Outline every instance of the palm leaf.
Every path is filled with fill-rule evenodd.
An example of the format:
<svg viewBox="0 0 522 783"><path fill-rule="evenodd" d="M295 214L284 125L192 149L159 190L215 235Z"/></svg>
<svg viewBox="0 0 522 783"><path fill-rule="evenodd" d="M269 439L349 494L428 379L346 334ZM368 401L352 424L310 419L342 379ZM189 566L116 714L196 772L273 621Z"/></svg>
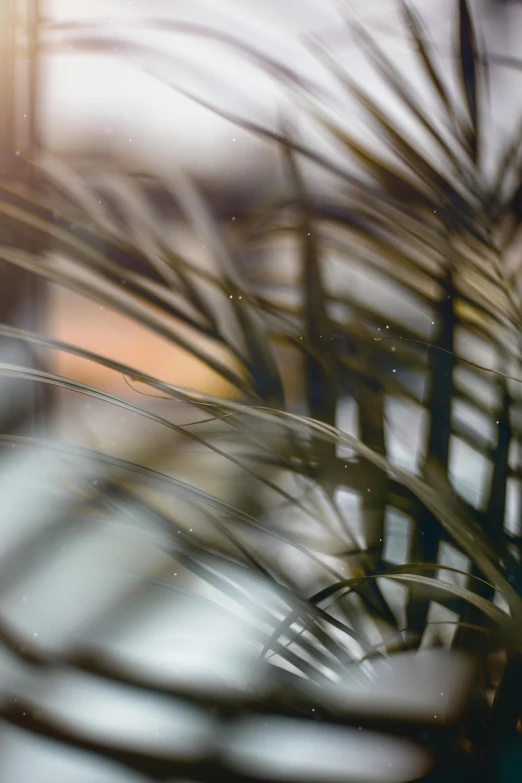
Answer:
<svg viewBox="0 0 522 783"><path fill-rule="evenodd" d="M471 131L469 135L469 142L473 158L476 162L479 148L479 91L477 73L477 64L478 54L476 36L466 0L459 0L459 58L461 77L466 97L468 112L471 124Z"/></svg>

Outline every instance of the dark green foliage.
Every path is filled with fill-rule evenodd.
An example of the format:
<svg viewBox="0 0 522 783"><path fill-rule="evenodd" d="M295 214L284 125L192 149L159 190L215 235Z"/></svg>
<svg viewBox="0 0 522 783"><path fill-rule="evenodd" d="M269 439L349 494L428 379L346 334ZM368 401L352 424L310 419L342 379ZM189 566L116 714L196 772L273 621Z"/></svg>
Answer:
<svg viewBox="0 0 522 783"><path fill-rule="evenodd" d="M463 716L455 734L438 741L449 780L457 745L467 748L463 771L480 758L490 772L507 746L514 759L522 704L522 533L506 527L509 481L520 481L520 469L509 456L522 435L517 417L522 316L517 269L506 262L518 238L522 185L519 127L514 129L500 157L492 184L485 177L484 160L489 153L485 73L474 16L465 0L455 2L458 94L455 100L418 12L404 2L403 15L416 48L419 71L430 87L430 99L419 93L366 29L355 28L359 45L402 112L420 132L408 134L373 95L316 43L314 49L336 76L349 100L358 103L379 143L362 142L331 115L312 84L255 51L247 53L305 98L311 115L346 157L346 167L300 142L290 127L278 132L220 113L279 147L288 176L287 190L233 235L221 228L183 172L175 172L169 187L195 233L212 249L212 268L199 266L173 243L142 191L139 179L111 171L111 187L124 221L101 207L92 187L60 163L42 167L45 189L34 199L3 186L0 204L2 223L16 238L0 246L0 260L122 312L196 357L235 389L236 399L214 397L146 376L122 358L119 363L29 331L3 325L0 334L23 343L73 353L140 383L139 389L196 409L193 423L173 423L172 407L164 414L40 369L0 364L3 376L50 385L88 396L133 413L165 428L168 453L191 446L233 472L221 493L209 489L196 460L193 485L165 471L153 438L132 461L24 435L3 435L2 445L62 453L72 462L102 467L104 480L97 490L80 482L69 498L71 514L117 513L130 523L129 506L159 539L163 553L195 578L187 593L207 585L256 614L255 601L242 587L247 576L279 598L278 612L263 606L262 620L270 630L251 627L260 651L249 694L251 710L262 710L265 697L276 712L306 716L332 675L344 676L347 665L422 645L441 644L467 650L485 672L490 655L504 649L509 661L492 707L483 699L475 717ZM0 642L33 668L74 667L142 690L157 687L89 654L51 657L19 640L4 624ZM423 414L428 425L415 471L394 462L389 442L395 423L388 407L395 399ZM491 470L484 497L472 502L452 476L452 451L457 441L485 458ZM423 314L415 322L341 283L354 270L363 270L386 295ZM114 753L98 746L91 748L155 779L166 779L176 762ZM399 514L407 550L399 562L390 557L390 518ZM28 730L85 747L89 746L48 721L32 723ZM455 633L440 634L429 612L435 607L455 612ZM336 176L327 200L308 175L310 165ZM259 246L274 263L265 269L239 263ZM230 694L212 705L225 716L244 707L240 697ZM456 415L460 404L486 422L492 438ZM457 569L443 562L444 546L465 556L470 567ZM404 628L389 586L406 585ZM355 433L337 426L343 404L355 410ZM306 687L289 676L282 685L275 661L304 676ZM20 726L22 705L1 710L2 719ZM67 258L68 266L57 268L42 248L51 246ZM342 507L343 492L358 500L359 515ZM269 696L256 684L269 670L274 680ZM204 764L178 773L213 778ZM169 580L151 577L151 583L178 595ZM210 36L211 31L181 25L178 32ZM58 215L54 204L65 194L71 206ZM192 515L202 524L197 536L187 534ZM299 555L300 570L285 559L289 552ZM33 238L32 251L18 241L21 234ZM494 360L491 368L481 358L481 345ZM295 374L297 393L284 395ZM97 37L94 30L85 33L89 47ZM325 696L324 715L334 721ZM198 700L190 688L182 698Z"/></svg>

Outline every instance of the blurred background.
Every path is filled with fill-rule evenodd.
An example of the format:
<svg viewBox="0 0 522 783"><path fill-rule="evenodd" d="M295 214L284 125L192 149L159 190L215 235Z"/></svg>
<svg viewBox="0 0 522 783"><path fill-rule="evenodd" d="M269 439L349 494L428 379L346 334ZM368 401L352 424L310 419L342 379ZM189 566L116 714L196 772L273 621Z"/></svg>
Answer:
<svg viewBox="0 0 522 783"><path fill-rule="evenodd" d="M516 275L454 283L470 259L504 258L494 235L492 198L507 147L514 150L510 171L519 178L522 5L517 2L420 0L407 6L420 13L458 121L464 94L472 123L477 94L482 125L478 163L457 134L448 147L463 164L451 199L440 202L450 215L438 235L427 193L447 166L407 99L411 92L435 125L443 112L432 108L437 86L419 37L396 0L120 0L2 0L0 23L1 46L0 391L0 783L176 780L303 781L516 780L520 774L522 697L520 614L519 317ZM370 128L367 105L318 54L319 44L401 129L388 147L384 124ZM402 95L362 53L354 24L360 23L408 82ZM331 429L325 434L233 407L241 403L313 418ZM411 184L410 167L428 185L412 198L400 175ZM419 342L413 350L379 342L384 334ZM500 215L519 226L520 195ZM513 227L508 267L518 270L518 235ZM390 179L362 148L397 166ZM424 467L431 457L443 471L438 485ZM452 359L433 360L425 342L434 343ZM401 147L401 138L412 140L419 157ZM444 279L452 253L463 255ZM303 212L287 217L288 199Z"/></svg>
<svg viewBox="0 0 522 783"><path fill-rule="evenodd" d="M109 52L81 45L82 28L67 45L59 45L59 35L45 31L47 46L39 57L38 135L45 147L88 172L94 162L115 161L126 170L161 175L182 165L204 190L223 221L231 221L247 213L282 178L278 152L272 145L194 101L192 96L251 121L271 125L286 108L296 109L286 87L234 46L190 30L191 23L221 32L288 66L343 105L344 125L365 134L364 121L355 103L347 110L344 92L309 48L309 38L318 34L336 58L377 91L383 104L394 102L358 52L344 21L350 13L371 27L399 67L409 68L413 47L406 37L398 3L393 0L366 2L241 2L234 0L175 2L53 2L40 2L39 13L51 26L63 23L102 24L104 38L110 43ZM136 323L117 326L112 313L53 289L48 313L55 336L89 347L103 345L111 358L132 345L135 366L183 385L207 388L206 371L185 354L173 354L173 348L149 337ZM472 5L489 51L502 57L490 59L489 69L492 127L488 138L490 157L520 115L519 67L508 59L516 59L522 8L519 3L478 0ZM449 60L454 7L451 0L418 3L438 50ZM67 375L70 367L85 380L101 369L62 355L60 367ZM301 132L335 156L336 150L312 129L304 111L298 121ZM143 20L156 16L181 24L180 30L148 29ZM170 225L176 220L174 205L163 192L156 196ZM22 131L29 116L21 104L17 119ZM421 74L413 71L413 83L426 91ZM140 47L129 57L124 42L134 42ZM185 238L194 244L190 256L202 249L198 239ZM321 181L325 175L315 168L309 175ZM188 97L170 88L171 84L192 94ZM168 77L167 85L154 77L156 72ZM29 3L26 19L36 13Z"/></svg>

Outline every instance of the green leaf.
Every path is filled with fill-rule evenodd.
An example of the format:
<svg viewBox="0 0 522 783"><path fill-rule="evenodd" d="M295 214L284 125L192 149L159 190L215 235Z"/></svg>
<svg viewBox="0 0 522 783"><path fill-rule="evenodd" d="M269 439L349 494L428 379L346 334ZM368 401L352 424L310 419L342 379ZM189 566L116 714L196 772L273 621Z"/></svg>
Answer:
<svg viewBox="0 0 522 783"><path fill-rule="evenodd" d="M434 58L428 46L427 39L428 34L420 16L410 3L403 0L402 5L405 21L413 35L414 40L424 67L425 72L434 90L439 97L441 103L445 110L449 120L460 136L460 130L459 123L456 116L452 101Z"/></svg>
<svg viewBox="0 0 522 783"><path fill-rule="evenodd" d="M458 58L460 66L460 73L466 99L469 117L471 122L471 132L469 140L472 155L475 163L477 159L479 146L479 120L478 93L479 89L478 74L478 57L477 42L473 23L466 0L459 0L459 47Z"/></svg>
<svg viewBox="0 0 522 783"><path fill-rule="evenodd" d="M453 132L449 139L445 138L428 112L423 109L421 101L412 86L372 37L363 27L358 25L354 28L370 57L371 61L387 86L397 97L403 106L418 122L436 144L439 152L443 154L445 161L467 186L473 188L473 178L466 158L459 157L459 150L460 134L455 138L455 128L450 128ZM347 77L345 73L345 79L348 83Z"/></svg>
<svg viewBox="0 0 522 783"><path fill-rule="evenodd" d="M301 251L302 319L307 346L313 350L306 355L306 394L310 415L314 418L333 424L335 419L336 394L337 390L336 369L330 352L325 352L325 346L329 346L331 338L331 326L327 311L327 300L324 288L319 242L313 217L313 208L290 143L284 148L289 164L299 212L297 235ZM321 472L327 476L330 464L335 457L335 448L329 447L325 450L318 445L320 452L317 456L321 467Z"/></svg>

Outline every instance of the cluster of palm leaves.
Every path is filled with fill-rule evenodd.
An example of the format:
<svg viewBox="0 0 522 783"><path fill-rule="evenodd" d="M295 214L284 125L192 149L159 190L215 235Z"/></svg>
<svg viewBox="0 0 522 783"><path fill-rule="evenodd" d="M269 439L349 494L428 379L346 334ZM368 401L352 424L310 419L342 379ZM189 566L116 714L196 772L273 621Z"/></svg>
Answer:
<svg viewBox="0 0 522 783"><path fill-rule="evenodd" d="M47 351L42 362L1 363L2 376L18 383L49 386L88 397L110 409L147 420L157 434L141 434L128 459L52 438L52 394L41 438L10 423L1 439L7 467L17 454L24 479L19 490L51 509L39 528L12 545L2 571L4 593L30 575L34 562L52 569L51 545L70 530L116 529L161 553L102 617L104 628L154 590L162 589L173 603L215 612L224 628L232 616L252 645L242 681L206 687L154 677L114 656L85 632L65 651L43 649L3 617L0 642L30 681L76 674L205 709L228 727L239 717L277 715L299 722L310 742L336 742L338 723L402 733L436 748L446 777L457 763L489 777L504 748L513 748L522 711L522 592L521 537L517 512L521 323L518 247L522 184L521 127L511 129L501 153L489 150L486 58L467 2L456 2L455 55L449 76L419 15L406 3L402 10L426 90L420 95L366 28L354 23L351 32L401 114L416 130L411 132L315 40L314 52L365 116L371 140L362 141L299 75L258 53L247 52L286 83L311 120L331 141L331 156L303 143L287 121L274 130L214 109L278 147L285 167L284 189L255 214L224 229L182 170L161 182L208 256L191 259L147 199L144 176L102 171L88 181L62 163L42 155L33 174L31 194L11 184L2 184L2 261L28 274L76 292L136 321L198 359L227 385L223 397L180 388L132 367L132 354L118 362L9 323L0 327L5 344ZM340 699L338 690L357 670L363 679L389 655L440 646L466 652L476 663L475 689L457 723L395 714L382 693L384 708L370 715L351 689ZM286 776L285 771L246 771L250 735L218 753L195 743L194 754L120 746L36 710L30 694L14 703L3 697L0 713L6 723L100 756L150 779ZM69 352L124 376L139 392L120 397L52 373L52 355ZM76 46L114 46L93 30L70 31ZM508 661L493 688L492 660L501 653ZM467 459L471 465L471 486L458 475ZM426 773L422 765L403 771L406 780ZM328 187L315 187L314 170L328 176ZM498 154L492 177L484 162Z"/></svg>

